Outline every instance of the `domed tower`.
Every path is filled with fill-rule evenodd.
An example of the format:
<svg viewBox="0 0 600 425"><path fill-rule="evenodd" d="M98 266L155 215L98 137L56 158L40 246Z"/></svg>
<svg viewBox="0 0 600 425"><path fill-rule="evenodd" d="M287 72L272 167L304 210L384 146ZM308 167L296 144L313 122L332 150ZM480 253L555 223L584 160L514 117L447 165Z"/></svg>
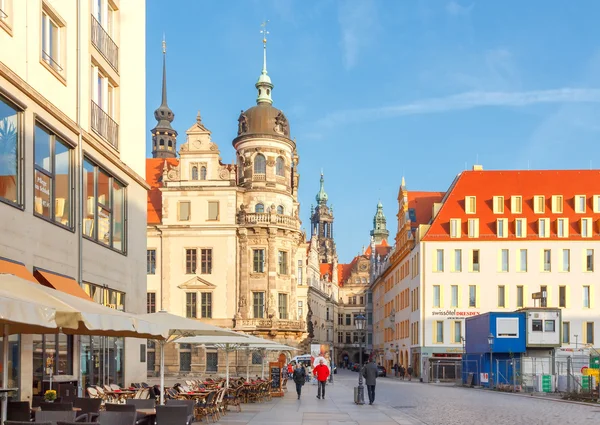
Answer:
<svg viewBox="0 0 600 425"><path fill-rule="evenodd" d="M256 105L240 113L238 120L238 134L232 143L236 151L239 194L238 199L238 238L240 258L240 284L238 290L238 308L236 328L260 334L265 331L274 338L295 336L299 339L306 326L297 319L297 301L296 297L298 248L303 239L300 226L297 192L299 176L296 170L298 159L295 141L290 138L290 126L284 113L273 106L272 93L273 85L267 72L266 51L266 30L263 23L263 69L255 86L257 90ZM260 329L270 322L271 330ZM272 319L268 323L263 319Z"/></svg>
<svg viewBox="0 0 600 425"><path fill-rule="evenodd" d="M377 205L377 211L374 217L373 222L373 229L370 233L374 240L375 244L380 244L382 240L389 238L389 232L386 227L386 220L385 216L383 212L383 206L380 200Z"/></svg>
<svg viewBox="0 0 600 425"><path fill-rule="evenodd" d="M151 130L152 138L152 158L176 158L176 144L177 132L172 128L171 123L174 119L174 114L167 104L166 66L166 43L163 39L163 69L162 92L162 101L160 106L154 111L154 116L157 121L157 125Z"/></svg>
<svg viewBox="0 0 600 425"><path fill-rule="evenodd" d="M311 207L311 240L318 241L319 263L332 263L336 257L336 251L333 236L333 223L334 219L333 212L333 207L327 206L328 196L324 189L324 176L321 172L320 185L320 189L315 198L317 202L316 208Z"/></svg>

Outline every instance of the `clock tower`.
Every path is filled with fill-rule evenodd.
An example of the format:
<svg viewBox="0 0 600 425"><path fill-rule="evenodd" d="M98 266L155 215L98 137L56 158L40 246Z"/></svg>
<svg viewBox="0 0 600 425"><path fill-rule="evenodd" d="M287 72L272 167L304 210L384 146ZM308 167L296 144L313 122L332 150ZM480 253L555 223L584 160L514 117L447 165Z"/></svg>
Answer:
<svg viewBox="0 0 600 425"><path fill-rule="evenodd" d="M320 185L320 189L315 198L317 202L317 207L311 206L311 240L317 242L320 263L332 263L337 256L333 235L333 224L334 220L333 211L333 206L327 206L328 196L324 189L324 176L321 172Z"/></svg>

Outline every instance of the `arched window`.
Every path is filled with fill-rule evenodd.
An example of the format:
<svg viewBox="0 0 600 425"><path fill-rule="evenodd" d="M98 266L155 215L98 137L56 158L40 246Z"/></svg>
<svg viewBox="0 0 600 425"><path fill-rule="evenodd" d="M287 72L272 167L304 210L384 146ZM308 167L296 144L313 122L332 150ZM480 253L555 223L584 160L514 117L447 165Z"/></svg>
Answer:
<svg viewBox="0 0 600 425"><path fill-rule="evenodd" d="M264 213L264 205L261 203L257 203L255 207L255 212L258 213Z"/></svg>
<svg viewBox="0 0 600 425"><path fill-rule="evenodd" d="M277 208L277 214L283 215L284 213L284 207L281 205L280 204Z"/></svg>
<svg viewBox="0 0 600 425"><path fill-rule="evenodd" d="M237 172L238 170L238 182L241 182L243 178L243 172L244 174L243 166L244 162L243 157L240 156L238 159Z"/></svg>
<svg viewBox="0 0 600 425"><path fill-rule="evenodd" d="M164 139L160 139L160 143L159 143L161 147L164 147L165 143L164 144Z"/></svg>
<svg viewBox="0 0 600 425"><path fill-rule="evenodd" d="M266 161L264 155L260 154L257 154L254 160L254 173L257 174L266 174Z"/></svg>
<svg viewBox="0 0 600 425"><path fill-rule="evenodd" d="M198 180L198 170L197 166L193 166L192 169L192 180Z"/></svg>
<svg viewBox="0 0 600 425"><path fill-rule="evenodd" d="M168 142L168 147L171 148L172 148L173 144L172 146L172 142L170 139Z"/></svg>
<svg viewBox="0 0 600 425"><path fill-rule="evenodd" d="M276 162L276 175L279 176L285 176L285 174L284 159L281 157L277 157Z"/></svg>
<svg viewBox="0 0 600 425"><path fill-rule="evenodd" d="M200 170L200 179L202 180L206 180L207 176L207 170L205 166L202 166Z"/></svg>

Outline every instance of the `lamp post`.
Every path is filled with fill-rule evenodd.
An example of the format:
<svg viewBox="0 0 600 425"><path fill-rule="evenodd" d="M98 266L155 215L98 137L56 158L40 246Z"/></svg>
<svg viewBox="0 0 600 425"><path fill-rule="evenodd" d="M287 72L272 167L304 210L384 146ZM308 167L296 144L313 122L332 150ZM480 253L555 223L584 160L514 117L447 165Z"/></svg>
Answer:
<svg viewBox="0 0 600 425"><path fill-rule="evenodd" d="M490 353L490 370L489 381L490 389L493 388L493 382L494 384L493 375L493 352L494 336L491 332L488 336L488 341Z"/></svg>
<svg viewBox="0 0 600 425"><path fill-rule="evenodd" d="M395 374L396 378L398 376L399 362L399 346L397 343L395 346L396 356L396 361L395 366L396 366L395 370Z"/></svg>
<svg viewBox="0 0 600 425"><path fill-rule="evenodd" d="M364 391L362 373L362 348L363 344L362 343L363 333L365 328L366 322L365 316L360 312L355 318L355 327L359 334L359 378L356 398L355 403L360 405L364 404Z"/></svg>
<svg viewBox="0 0 600 425"><path fill-rule="evenodd" d="M577 352L578 348L578 335L574 335L576 341L575 344L576 345L575 349Z"/></svg>

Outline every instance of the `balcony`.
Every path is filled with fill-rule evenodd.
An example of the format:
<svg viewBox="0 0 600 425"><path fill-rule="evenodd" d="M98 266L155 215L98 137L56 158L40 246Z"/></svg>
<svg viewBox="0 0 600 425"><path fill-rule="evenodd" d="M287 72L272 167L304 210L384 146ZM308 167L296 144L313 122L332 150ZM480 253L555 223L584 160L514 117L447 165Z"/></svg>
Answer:
<svg viewBox="0 0 600 425"><path fill-rule="evenodd" d="M115 149L118 149L118 124L99 106L93 101L91 101L91 128L102 137L108 141Z"/></svg>
<svg viewBox="0 0 600 425"><path fill-rule="evenodd" d="M298 218L292 216L266 212L268 213L245 213L239 216L239 224L244 225L267 225L271 224L278 225L284 227L289 227L295 229L299 227Z"/></svg>
<svg viewBox="0 0 600 425"><path fill-rule="evenodd" d="M111 66L114 70L118 72L118 47L96 18L92 14L91 19L91 40L94 45Z"/></svg>
<svg viewBox="0 0 600 425"><path fill-rule="evenodd" d="M254 319L240 319L235 321L235 329L250 330L259 330L300 332L304 332L306 329L306 325L304 321L300 320L295 320L263 319Z"/></svg>

